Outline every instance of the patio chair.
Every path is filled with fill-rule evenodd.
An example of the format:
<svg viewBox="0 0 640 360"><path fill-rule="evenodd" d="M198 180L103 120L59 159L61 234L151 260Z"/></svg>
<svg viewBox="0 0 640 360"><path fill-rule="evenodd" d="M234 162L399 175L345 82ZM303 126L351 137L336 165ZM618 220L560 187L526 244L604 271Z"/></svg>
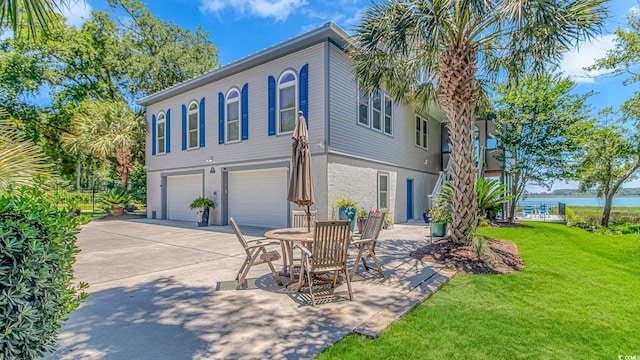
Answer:
<svg viewBox="0 0 640 360"><path fill-rule="evenodd" d="M380 264L375 254L375 249L379 235L384 223L384 214L371 212L368 217L361 235L360 236L354 235L352 239L352 244L358 248L358 252L352 269L350 275L350 280L352 280L356 272L360 259L368 272L371 268L365 260L369 256L375 264L378 271L382 278L385 277Z"/></svg>
<svg viewBox="0 0 640 360"><path fill-rule="evenodd" d="M525 205L524 208L524 217L527 218L531 217L534 212L533 206L531 205Z"/></svg>
<svg viewBox="0 0 640 360"><path fill-rule="evenodd" d="M353 302L353 295L349 275L347 272L347 255L350 238L350 221L325 221L316 223L313 242L310 244L311 250L303 245L296 245L302 250L302 256L301 275L298 282L298 291L300 291L304 284L304 274L306 273L312 303L312 307L316 305L316 296L314 293L314 281L321 281L322 277L314 278L314 275L326 273L333 273L333 277L330 281L333 289L335 288L339 273L343 272L346 280L349 298ZM338 295L338 293L333 292L332 295Z"/></svg>
<svg viewBox="0 0 640 360"><path fill-rule="evenodd" d="M292 213L292 226L290 227L296 228L300 228L307 227L307 215L306 211L299 211L293 210ZM315 211L310 211L311 228L312 227L313 228L316 221L317 215L317 211L313 210Z"/></svg>
<svg viewBox="0 0 640 360"><path fill-rule="evenodd" d="M241 289L247 274L252 266L267 263L277 283L282 286L283 284L274 267L272 261L279 259L281 255L276 251L267 251L267 246L272 245L280 245L280 241L269 241L265 238L256 239L247 241L244 237L234 219L230 217L229 222L238 240L241 244L246 254L245 260L238 273L235 280L239 280L236 289L237 290Z"/></svg>

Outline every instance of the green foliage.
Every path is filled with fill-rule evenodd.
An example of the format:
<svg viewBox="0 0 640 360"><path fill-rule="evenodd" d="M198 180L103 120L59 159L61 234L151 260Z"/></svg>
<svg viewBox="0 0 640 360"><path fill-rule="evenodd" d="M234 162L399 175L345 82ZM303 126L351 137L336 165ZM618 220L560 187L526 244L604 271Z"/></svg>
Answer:
<svg viewBox="0 0 640 360"><path fill-rule="evenodd" d="M365 208L362 208L358 209L356 216L359 218L367 218L369 214L369 213Z"/></svg>
<svg viewBox="0 0 640 360"><path fill-rule="evenodd" d="M354 200L346 198L340 198L342 199L335 200L334 204L336 208L355 208L357 207L357 203Z"/></svg>
<svg viewBox="0 0 640 360"><path fill-rule="evenodd" d="M142 165L138 164L134 166L131 172L129 182L129 190L133 201L139 204L146 204L147 199L146 192L147 187L146 180L146 171Z"/></svg>
<svg viewBox="0 0 640 360"><path fill-rule="evenodd" d="M102 204L106 208L111 208L115 206L119 206L124 207L129 204L131 200L131 196L127 190L122 188L115 188L103 192L98 195L97 198L98 203Z"/></svg>
<svg viewBox="0 0 640 360"><path fill-rule="evenodd" d="M429 218L431 222L438 223L452 223L452 214L449 208L449 201L442 195L435 198L433 202L433 207L429 211Z"/></svg>
<svg viewBox="0 0 640 360"><path fill-rule="evenodd" d="M65 319L65 315L74 310L86 296L83 291L87 284L73 285L73 264L78 251L75 242L78 231L79 219L72 215L73 208L68 207L61 209L54 203L48 200L41 191L35 188L23 187L16 191L4 191L0 197L0 293L0 308L2 312L0 316L0 359L31 359L39 357L55 343L57 331Z"/></svg>
<svg viewBox="0 0 640 360"><path fill-rule="evenodd" d="M558 224L527 222L525 227L479 228L481 235L515 242L526 268L513 274L497 275L467 275L459 273L414 310L388 328L376 339L351 334L324 351L317 359L437 359L565 359L579 357L587 359L602 359L638 353L637 335L640 331L637 302L640 247L638 235L609 236L590 233Z"/></svg>
<svg viewBox="0 0 640 360"><path fill-rule="evenodd" d="M610 226L604 227L600 224L601 222L603 207L591 206L585 206L581 207L575 206L566 206L565 211L567 225L589 230L594 229L604 233L616 233L617 230L609 231L606 229L612 226L625 228L627 223L631 229L636 225L640 224L640 207L613 207L610 214Z"/></svg>
<svg viewBox="0 0 640 360"><path fill-rule="evenodd" d="M495 157L504 164L506 171L512 175L512 198L511 209L514 210L527 185L532 184L549 187L557 178L567 178L572 174L566 154L576 151L578 144L575 134L579 135L578 126L589 117L585 101L590 94L579 96L572 93L575 83L567 78L546 74L541 76L526 76L514 84L505 84L498 86L496 92L498 96L497 105L497 117L494 121L497 141L505 151L496 152ZM513 212L508 219L515 218Z"/></svg>
<svg viewBox="0 0 640 360"><path fill-rule="evenodd" d="M199 197L195 199L194 199L190 205L189 206L190 209L196 209L209 207L213 209L215 208L215 204L214 201L208 198L204 197Z"/></svg>
<svg viewBox="0 0 640 360"><path fill-rule="evenodd" d="M606 109L600 113L602 119L598 122L593 121L583 124L580 138L581 148L573 154L575 165L575 179L579 181L579 190L584 191L592 189L596 190L597 196L605 198L605 203L610 205L612 200L624 182L634 179L637 175L637 171L640 167L640 144L637 138L630 134L630 130L622 126L612 124L609 118L613 113L610 109ZM601 226L608 226L610 214L610 207L605 205L600 222Z"/></svg>
<svg viewBox="0 0 640 360"><path fill-rule="evenodd" d="M12 29L13 33L20 38L26 30L27 37L32 37L40 30L49 31L52 25L52 19L54 13L60 13L63 7L67 7L71 4L69 0L59 0L55 1L47 0L5 0L0 3L0 28L7 26Z"/></svg>
<svg viewBox="0 0 640 360"><path fill-rule="evenodd" d="M506 203L512 199L512 195L507 195L508 191L508 187L504 184L502 184L497 180L493 179L477 178L475 187L478 201L478 211L481 216L488 220L494 220L501 209L502 204ZM451 183L447 182L442 188L439 198L448 205L451 204L453 196L453 189Z"/></svg>
<svg viewBox="0 0 640 360"><path fill-rule="evenodd" d="M47 175L50 167L45 156L37 146L20 135L8 120L4 111L0 109L0 191L2 191L11 185L19 186L24 185L35 185L34 178L39 175Z"/></svg>

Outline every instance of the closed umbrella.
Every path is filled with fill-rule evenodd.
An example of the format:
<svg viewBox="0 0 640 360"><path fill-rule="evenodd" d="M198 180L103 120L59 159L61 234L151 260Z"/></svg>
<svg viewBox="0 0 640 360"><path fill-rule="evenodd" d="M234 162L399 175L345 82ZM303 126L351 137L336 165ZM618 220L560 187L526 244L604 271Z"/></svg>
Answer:
<svg viewBox="0 0 640 360"><path fill-rule="evenodd" d="M309 147L309 143L308 132L305 119L302 112L300 110L298 118L292 137L293 141L292 148L292 165L288 196L288 200L300 206L306 206L308 230L310 233L310 212L309 207L315 203L315 196L313 186L311 164L311 157Z"/></svg>

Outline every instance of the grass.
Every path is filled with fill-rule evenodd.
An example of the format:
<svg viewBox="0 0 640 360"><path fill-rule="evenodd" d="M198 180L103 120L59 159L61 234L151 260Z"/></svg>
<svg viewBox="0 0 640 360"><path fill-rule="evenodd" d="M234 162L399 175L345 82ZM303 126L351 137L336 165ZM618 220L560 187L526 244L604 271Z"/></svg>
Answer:
<svg viewBox="0 0 640 360"><path fill-rule="evenodd" d="M640 235L611 236L595 234L558 224L540 223L527 223L528 228L482 228L482 234L515 242L526 265L525 269L517 273L506 275L457 275L425 302L374 340L356 335L350 335L322 353L317 359L603 359L617 359L619 355L640 357Z"/></svg>

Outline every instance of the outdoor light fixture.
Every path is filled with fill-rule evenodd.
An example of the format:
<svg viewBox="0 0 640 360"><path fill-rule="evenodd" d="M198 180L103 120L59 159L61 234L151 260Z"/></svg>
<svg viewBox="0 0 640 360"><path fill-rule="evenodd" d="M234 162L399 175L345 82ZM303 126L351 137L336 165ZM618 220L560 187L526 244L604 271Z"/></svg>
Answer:
<svg viewBox="0 0 640 360"><path fill-rule="evenodd" d="M428 166L428 159L425 159L424 161L424 165L427 166Z"/></svg>
<svg viewBox="0 0 640 360"><path fill-rule="evenodd" d="M211 156L205 161L208 163L212 163L213 161L213 156Z"/></svg>

